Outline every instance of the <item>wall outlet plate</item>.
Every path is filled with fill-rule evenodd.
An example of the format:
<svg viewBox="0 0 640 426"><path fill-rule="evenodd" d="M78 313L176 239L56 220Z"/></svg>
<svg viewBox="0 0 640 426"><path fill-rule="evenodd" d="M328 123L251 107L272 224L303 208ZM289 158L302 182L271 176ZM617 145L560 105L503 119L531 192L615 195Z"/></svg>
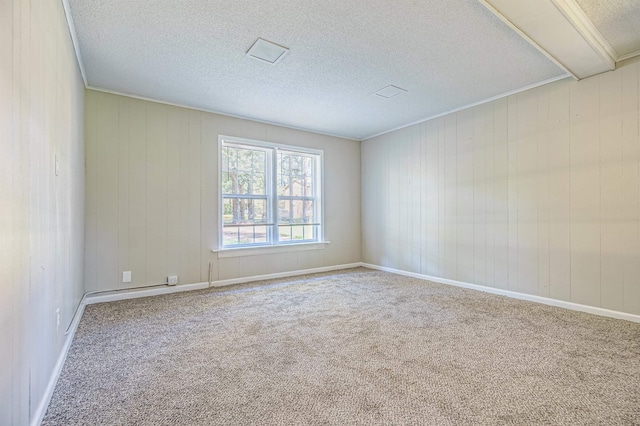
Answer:
<svg viewBox="0 0 640 426"><path fill-rule="evenodd" d="M122 280L123 283L127 283L131 282L131 271L123 271Z"/></svg>
<svg viewBox="0 0 640 426"><path fill-rule="evenodd" d="M177 285L178 281L178 276L168 276L168 281L167 279L168 285Z"/></svg>

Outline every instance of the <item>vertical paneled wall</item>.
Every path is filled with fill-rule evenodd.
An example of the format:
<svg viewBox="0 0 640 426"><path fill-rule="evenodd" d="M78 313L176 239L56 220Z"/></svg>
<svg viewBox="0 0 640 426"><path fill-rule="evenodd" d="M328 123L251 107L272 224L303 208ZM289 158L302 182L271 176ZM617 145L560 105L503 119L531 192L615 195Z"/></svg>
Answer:
<svg viewBox="0 0 640 426"><path fill-rule="evenodd" d="M86 175L87 197L86 224L86 291L106 290L162 284L168 275L178 275L180 284L208 282L209 263L213 261L213 281L360 262L361 258L360 217L360 142L321 135L95 91L86 91ZM218 135L224 135L324 149L325 238L331 242L325 249L220 259L212 251L218 243ZM132 283L122 283L122 271L132 271Z"/></svg>
<svg viewBox="0 0 640 426"><path fill-rule="evenodd" d="M363 257L365 262L408 271L631 313L640 314L639 103L640 60L622 64L618 70L578 82L564 80L442 117L362 142L363 230Z"/></svg>
<svg viewBox="0 0 640 426"><path fill-rule="evenodd" d="M61 1L2 1L0 7L0 292L0 425L26 425L36 419L50 379L65 342L65 331L83 294L84 196L84 139L83 135L84 91Z"/></svg>

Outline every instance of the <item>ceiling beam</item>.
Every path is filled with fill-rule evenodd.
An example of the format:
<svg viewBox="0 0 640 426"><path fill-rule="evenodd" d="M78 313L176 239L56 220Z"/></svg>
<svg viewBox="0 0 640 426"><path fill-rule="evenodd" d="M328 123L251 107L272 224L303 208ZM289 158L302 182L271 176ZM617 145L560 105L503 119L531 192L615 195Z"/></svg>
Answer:
<svg viewBox="0 0 640 426"><path fill-rule="evenodd" d="M578 80L615 69L617 54L587 17L574 0L478 0L526 40L564 70Z"/></svg>

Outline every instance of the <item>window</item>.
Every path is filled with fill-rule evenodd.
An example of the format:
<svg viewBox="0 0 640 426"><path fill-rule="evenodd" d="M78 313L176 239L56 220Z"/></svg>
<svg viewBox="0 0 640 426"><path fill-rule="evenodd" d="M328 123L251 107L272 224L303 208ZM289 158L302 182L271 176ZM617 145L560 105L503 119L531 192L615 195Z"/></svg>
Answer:
<svg viewBox="0 0 640 426"><path fill-rule="evenodd" d="M303 148L221 136L219 140L220 176L220 248L275 245L322 241L321 188L322 151Z"/></svg>

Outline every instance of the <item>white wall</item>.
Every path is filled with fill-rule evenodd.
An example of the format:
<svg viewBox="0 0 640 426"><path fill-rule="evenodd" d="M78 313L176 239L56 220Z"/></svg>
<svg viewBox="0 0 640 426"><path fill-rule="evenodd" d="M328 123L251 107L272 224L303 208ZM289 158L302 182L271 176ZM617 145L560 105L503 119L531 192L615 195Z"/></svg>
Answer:
<svg viewBox="0 0 640 426"><path fill-rule="evenodd" d="M631 313L640 314L639 97L640 61L630 61L615 71L577 82L564 80L371 139L362 143L363 258L365 262L397 269Z"/></svg>
<svg viewBox="0 0 640 426"><path fill-rule="evenodd" d="M87 205L86 216L86 291L118 289L163 283L168 275L179 275L180 285L208 281L209 262L213 262L213 281L357 262L361 261L360 214L360 142L353 141L295 130L91 90L86 90ZM332 242L325 249L269 255L218 259L211 250L217 247L218 191L217 154L219 134L324 149L325 173L325 238ZM132 284L120 283L124 270L132 271Z"/></svg>
<svg viewBox="0 0 640 426"><path fill-rule="evenodd" d="M84 194L83 106L84 90L71 42L61 1L23 1L1 0L0 6L0 316L0 425L24 425L29 423L42 400L65 340L64 332L83 293ZM55 177L54 162L56 154L59 159L59 175ZM56 325L58 308L60 313L60 326Z"/></svg>

